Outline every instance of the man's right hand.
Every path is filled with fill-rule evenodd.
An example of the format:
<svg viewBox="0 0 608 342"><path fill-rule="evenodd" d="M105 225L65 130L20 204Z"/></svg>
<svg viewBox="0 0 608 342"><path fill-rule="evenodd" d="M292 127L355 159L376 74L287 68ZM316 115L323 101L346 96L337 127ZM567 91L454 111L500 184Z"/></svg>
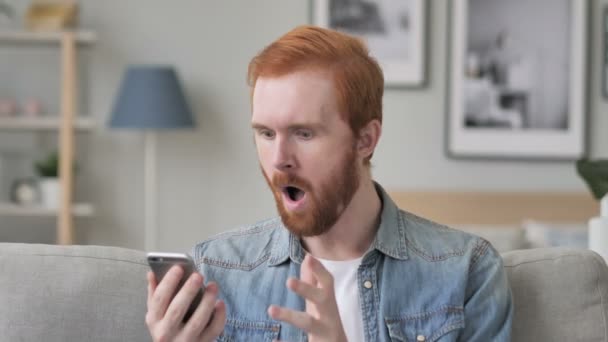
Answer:
<svg viewBox="0 0 608 342"><path fill-rule="evenodd" d="M219 290L217 284L212 282L207 285L202 300L193 314L186 323L181 322L189 306L203 282L203 277L196 272L192 274L172 300L172 296L183 275L182 267L174 266L168 271L158 285L153 272L148 272L148 290L146 323L154 341L214 341L223 331L226 319L226 311L225 304L221 301L216 301Z"/></svg>

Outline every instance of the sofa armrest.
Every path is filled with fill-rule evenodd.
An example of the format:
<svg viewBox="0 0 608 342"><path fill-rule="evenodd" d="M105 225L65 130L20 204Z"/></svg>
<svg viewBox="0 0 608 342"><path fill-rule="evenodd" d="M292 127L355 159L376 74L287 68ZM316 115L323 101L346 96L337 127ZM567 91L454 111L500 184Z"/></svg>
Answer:
<svg viewBox="0 0 608 342"><path fill-rule="evenodd" d="M0 243L0 328L3 340L52 341L140 341L151 339L144 324L146 308L146 273L148 269L144 252L114 247L90 246L65 246L30 244Z"/></svg>
<svg viewBox="0 0 608 342"><path fill-rule="evenodd" d="M606 341L608 337L607 317L608 313L608 267L599 255L589 250L561 248L542 248L507 252L502 255L513 294L515 310L514 314L512 336L513 341Z"/></svg>

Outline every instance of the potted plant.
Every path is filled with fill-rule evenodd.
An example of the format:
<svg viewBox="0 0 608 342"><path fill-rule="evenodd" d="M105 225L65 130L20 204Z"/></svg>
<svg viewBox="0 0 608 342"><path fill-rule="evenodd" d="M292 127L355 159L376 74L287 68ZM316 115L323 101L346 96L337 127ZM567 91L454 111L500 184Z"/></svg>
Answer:
<svg viewBox="0 0 608 342"><path fill-rule="evenodd" d="M43 159L35 162L35 170L39 177L39 183L41 203L44 207L51 209L56 209L59 207L60 195L60 187L58 175L59 173L59 156L57 151L53 151Z"/></svg>
<svg viewBox="0 0 608 342"><path fill-rule="evenodd" d="M608 160L597 160L593 161L586 159L578 160L576 167L579 174L585 181L594 197L600 201L600 211L599 216L589 219L589 248L595 251L608 261Z"/></svg>
<svg viewBox="0 0 608 342"><path fill-rule="evenodd" d="M582 159L577 161L576 165L578 173L586 183L595 199L600 200L608 193L608 159L604 160L597 160L593 161L588 159Z"/></svg>

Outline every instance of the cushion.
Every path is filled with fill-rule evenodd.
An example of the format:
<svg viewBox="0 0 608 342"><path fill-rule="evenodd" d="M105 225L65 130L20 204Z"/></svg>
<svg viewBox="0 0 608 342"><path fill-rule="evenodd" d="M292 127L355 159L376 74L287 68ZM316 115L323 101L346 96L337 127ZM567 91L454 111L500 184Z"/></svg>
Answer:
<svg viewBox="0 0 608 342"><path fill-rule="evenodd" d="M531 248L552 247L588 248L588 228L586 222L549 222L533 220L526 220L522 223L526 238L529 242Z"/></svg>
<svg viewBox="0 0 608 342"><path fill-rule="evenodd" d="M604 260L597 254L588 250L563 248L543 248L508 252L503 255L504 262L513 294L515 311L514 315L512 340L520 342L531 341L607 341L608 291L608 268Z"/></svg>
<svg viewBox="0 0 608 342"><path fill-rule="evenodd" d="M145 260L145 253L116 247L84 246L70 246L0 243L0 329L3 341L145 341L150 339L145 323L147 288L146 273L149 268Z"/></svg>
<svg viewBox="0 0 608 342"><path fill-rule="evenodd" d="M509 251L520 249L524 249L529 247L526 241L524 231L519 225L494 225L472 224L455 226L455 228L477 235L489 241L499 253L503 253Z"/></svg>

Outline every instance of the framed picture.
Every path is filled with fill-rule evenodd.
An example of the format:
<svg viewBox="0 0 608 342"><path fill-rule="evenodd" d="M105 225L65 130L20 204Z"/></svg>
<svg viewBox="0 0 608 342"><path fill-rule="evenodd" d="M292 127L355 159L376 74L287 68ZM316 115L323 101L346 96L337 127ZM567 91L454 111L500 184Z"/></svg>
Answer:
<svg viewBox="0 0 608 342"><path fill-rule="evenodd" d="M608 5L605 5L603 12L603 17L602 21L603 27L603 83L603 93L605 98L608 99Z"/></svg>
<svg viewBox="0 0 608 342"><path fill-rule="evenodd" d="M586 42L587 0L567 0L558 2L550 0L451 0L448 36L450 44L446 133L446 151L451 158L542 159L573 160L585 155L585 107Z"/></svg>
<svg viewBox="0 0 608 342"><path fill-rule="evenodd" d="M425 84L425 49L427 12L425 0L312 0L312 21L314 25L334 29L360 37L367 43L370 50L370 54L377 59L383 70L386 86L397 86L420 87Z"/></svg>

